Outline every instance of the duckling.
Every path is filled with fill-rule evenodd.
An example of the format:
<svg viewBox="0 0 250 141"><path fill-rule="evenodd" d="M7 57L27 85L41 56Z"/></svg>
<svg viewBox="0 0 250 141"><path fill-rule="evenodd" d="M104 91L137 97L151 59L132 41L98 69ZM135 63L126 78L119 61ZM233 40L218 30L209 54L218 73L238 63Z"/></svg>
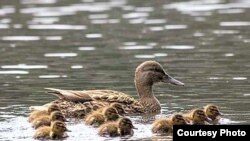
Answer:
<svg viewBox="0 0 250 141"><path fill-rule="evenodd" d="M122 105L122 104L115 102L111 104L110 103L110 107L112 107L116 109L119 115L122 115L126 114L125 110Z"/></svg>
<svg viewBox="0 0 250 141"><path fill-rule="evenodd" d="M111 107L112 107L116 109L119 115L124 115L126 113L124 108L123 108L122 104L115 102L113 103L112 103L108 106ZM106 107L102 107L96 110L97 111L102 113Z"/></svg>
<svg viewBox="0 0 250 141"><path fill-rule="evenodd" d="M201 109L193 109L192 111L187 113L183 114L184 119L187 120L190 124L195 125L203 125L208 124L206 123L210 121L210 120L205 114L205 112Z"/></svg>
<svg viewBox="0 0 250 141"><path fill-rule="evenodd" d="M31 122L35 119L39 118L39 117L47 115L48 116L54 111L60 111L60 110L59 106L55 104L51 104L47 109L48 110L40 110L31 112L29 117L28 121Z"/></svg>
<svg viewBox="0 0 250 141"><path fill-rule="evenodd" d="M151 131L154 133L161 134L168 134L172 133L172 125L170 121L171 120L165 119L167 118L163 118L161 119L155 120L152 125Z"/></svg>
<svg viewBox="0 0 250 141"><path fill-rule="evenodd" d="M113 121L117 120L120 116L115 108L111 107L107 107L105 108L104 108L102 113L104 116L105 117L105 121Z"/></svg>
<svg viewBox="0 0 250 141"><path fill-rule="evenodd" d="M133 129L138 129L134 127L131 120L128 118L124 117L122 118L121 118L117 121L118 125L118 131L120 136L132 135L134 134Z"/></svg>
<svg viewBox="0 0 250 141"><path fill-rule="evenodd" d="M99 112L95 111L93 112L89 114L88 114L84 120L85 124L88 125L93 125L94 127L98 127L99 126L105 122L105 118L103 114Z"/></svg>
<svg viewBox="0 0 250 141"><path fill-rule="evenodd" d="M187 122L181 114L174 114L169 120L172 125L187 125L188 123Z"/></svg>
<svg viewBox="0 0 250 141"><path fill-rule="evenodd" d="M98 130L98 134L101 136L105 136L114 137L118 136L133 135L133 129L136 129L133 125L131 120L129 118L123 117L121 118L116 122L109 122L104 124L100 126Z"/></svg>
<svg viewBox="0 0 250 141"><path fill-rule="evenodd" d="M209 123L213 124L217 124L220 118L221 115L222 117L222 114L219 110L218 106L217 106L213 104L209 104L204 107L204 111L207 117L211 119L211 122Z"/></svg>
<svg viewBox="0 0 250 141"><path fill-rule="evenodd" d="M67 129L65 123L60 121L55 121L53 122L52 122L51 126L45 126L41 127L36 130L34 135L33 138L36 139L62 139L68 137L68 135L64 132L69 131L71 131Z"/></svg>
<svg viewBox="0 0 250 141"><path fill-rule="evenodd" d="M33 120L32 123L32 127L34 127L36 129L42 126L50 126L52 121L56 121L57 120L65 122L66 120L62 113L59 111L55 111L53 112L52 112L50 116L42 116L38 118Z"/></svg>

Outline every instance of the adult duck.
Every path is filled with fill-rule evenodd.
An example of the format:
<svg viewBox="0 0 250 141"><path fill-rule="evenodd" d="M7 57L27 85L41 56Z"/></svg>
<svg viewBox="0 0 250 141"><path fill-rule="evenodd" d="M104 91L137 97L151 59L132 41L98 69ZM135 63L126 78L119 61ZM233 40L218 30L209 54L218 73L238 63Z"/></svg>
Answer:
<svg viewBox="0 0 250 141"><path fill-rule="evenodd" d="M153 93L153 88L152 88L154 84L159 82L168 83L174 85L183 86L185 84L175 79L168 74L166 72L163 68L162 65L155 61L145 61L138 66L135 71L135 77L134 79L135 85L139 99L135 99L129 95L122 92L111 90L86 90L82 91L66 90L51 88L45 88L50 91L48 92L55 95L60 98L52 102L57 104L66 117L74 117L78 111L83 111L88 108L94 109L94 107L98 107L110 105L112 103L116 102L121 104L126 112L127 113L159 113L161 109L160 103Z"/></svg>

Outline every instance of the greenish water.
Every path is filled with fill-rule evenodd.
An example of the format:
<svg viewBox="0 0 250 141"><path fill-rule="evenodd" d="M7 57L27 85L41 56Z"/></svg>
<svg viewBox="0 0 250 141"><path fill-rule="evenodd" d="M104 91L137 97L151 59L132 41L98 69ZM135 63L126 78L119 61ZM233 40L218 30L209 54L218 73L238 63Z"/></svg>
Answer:
<svg viewBox="0 0 250 141"><path fill-rule="evenodd" d="M250 124L249 100L250 96L249 81L250 73L250 51L249 47L250 43L249 20L250 2L246 0L224 0L170 1L160 0L154 1L124 0L97 1L91 0L77 0L73 1L57 0L32 0L8 1L2 0L0 4L0 109L0 140L32 140L33 130L27 120L29 106L42 105L55 99L55 97L46 93L44 87L81 90L92 89L112 89L125 92L137 98L133 81L134 71L137 65L146 60L155 60L160 62L169 74L185 83L185 87L177 87L165 85L158 85L154 87L155 94L162 104L162 114L157 116L163 116L212 103L219 105L225 115L224 124ZM69 127L72 131L67 140L103 140L106 138L98 137L96 129L86 126L82 123L69 123ZM134 135L128 139L134 140L138 139L153 140L159 138L167 140L172 137L160 137L153 135L150 131L151 125L140 123L140 117L131 117L137 128Z"/></svg>

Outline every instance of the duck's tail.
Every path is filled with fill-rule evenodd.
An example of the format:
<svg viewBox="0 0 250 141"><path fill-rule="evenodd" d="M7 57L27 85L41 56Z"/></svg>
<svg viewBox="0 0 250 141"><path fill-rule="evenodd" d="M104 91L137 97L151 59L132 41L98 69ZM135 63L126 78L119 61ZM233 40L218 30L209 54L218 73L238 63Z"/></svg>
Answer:
<svg viewBox="0 0 250 141"><path fill-rule="evenodd" d="M50 94L52 94L56 96L60 99L73 102L85 102L94 100L88 95L88 94L83 91L77 91L69 90L65 90L53 88L44 88L47 90L51 90L47 92Z"/></svg>

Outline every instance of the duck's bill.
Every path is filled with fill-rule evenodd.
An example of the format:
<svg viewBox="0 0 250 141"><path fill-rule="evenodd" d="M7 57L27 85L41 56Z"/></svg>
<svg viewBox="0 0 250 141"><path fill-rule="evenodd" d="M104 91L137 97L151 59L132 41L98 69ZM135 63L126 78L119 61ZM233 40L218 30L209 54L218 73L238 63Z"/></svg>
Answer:
<svg viewBox="0 0 250 141"><path fill-rule="evenodd" d="M177 80L169 75L166 75L165 79L162 81L165 83L169 83L173 85L182 86L186 85L182 82L178 80Z"/></svg>
<svg viewBox="0 0 250 141"><path fill-rule="evenodd" d="M71 130L67 129L66 128L66 132L73 132Z"/></svg>

